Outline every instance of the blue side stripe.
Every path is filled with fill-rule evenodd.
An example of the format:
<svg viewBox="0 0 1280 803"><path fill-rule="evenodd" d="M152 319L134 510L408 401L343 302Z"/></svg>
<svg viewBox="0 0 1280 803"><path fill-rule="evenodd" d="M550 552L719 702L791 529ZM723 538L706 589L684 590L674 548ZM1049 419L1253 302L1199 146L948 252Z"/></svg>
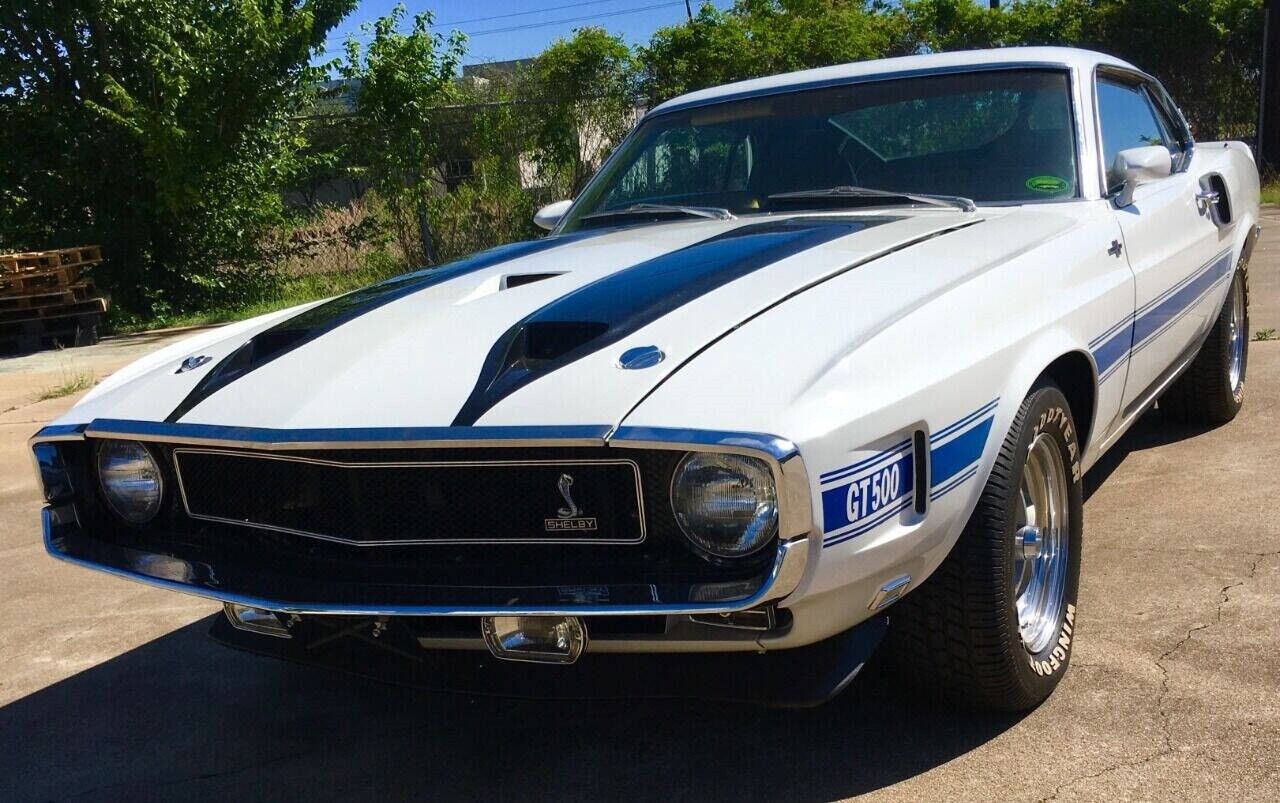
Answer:
<svg viewBox="0 0 1280 803"><path fill-rule="evenodd" d="M885 459L909 446L911 441L907 439L876 455L854 464L843 468L833 470L820 475L820 482L824 483L838 479Z"/></svg>
<svg viewBox="0 0 1280 803"><path fill-rule="evenodd" d="M1206 269L1140 317L1135 324L1134 343L1139 344L1153 336L1181 311L1190 308L1194 303L1230 266L1230 252L1220 257Z"/></svg>
<svg viewBox="0 0 1280 803"><path fill-rule="evenodd" d="M935 487L956 475L980 458L995 417L988 417L966 432L945 444L931 451L931 482Z"/></svg>
<svg viewBox="0 0 1280 803"><path fill-rule="evenodd" d="M885 511L869 521L850 530L831 534L824 539L824 546L831 546L844 542L873 529L904 510L910 506L911 499L906 499L894 507Z"/></svg>
<svg viewBox="0 0 1280 803"><path fill-rule="evenodd" d="M1207 295L1209 291L1229 277L1221 276L1211 284L1193 301L1175 315L1164 322L1158 330L1132 350L1131 354L1136 354L1153 343L1179 320L1192 311L1195 305Z"/></svg>
<svg viewBox="0 0 1280 803"><path fill-rule="evenodd" d="M998 398L988 403L978 410L968 415L956 422L932 434L930 438L931 443L936 442L948 436L954 432L970 424L977 419L994 410L998 403Z"/></svg>
<svg viewBox="0 0 1280 803"><path fill-rule="evenodd" d="M973 478L978 473L978 466L975 465L946 486L931 493L930 500L935 501L941 498L951 491L961 486L968 480Z"/></svg>
<svg viewBox="0 0 1280 803"><path fill-rule="evenodd" d="M1232 252L1228 249L1210 262L1139 308L1135 315L1110 328L1089 343L1099 371L1099 384L1109 378L1127 357L1148 345L1167 330L1201 300L1208 291L1231 273Z"/></svg>
<svg viewBox="0 0 1280 803"><path fill-rule="evenodd" d="M1134 316L1132 313L1090 341L1089 346L1092 349L1096 348L1100 343L1132 322Z"/></svg>
<svg viewBox="0 0 1280 803"><path fill-rule="evenodd" d="M1100 375L1119 363L1129 352L1133 337L1133 322L1131 317L1125 327L1105 342L1093 352Z"/></svg>

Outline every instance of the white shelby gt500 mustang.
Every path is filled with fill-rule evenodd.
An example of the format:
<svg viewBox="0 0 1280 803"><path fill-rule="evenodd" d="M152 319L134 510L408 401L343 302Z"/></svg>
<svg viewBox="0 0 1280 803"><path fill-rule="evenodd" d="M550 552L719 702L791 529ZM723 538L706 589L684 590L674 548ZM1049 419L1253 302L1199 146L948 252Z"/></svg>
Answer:
<svg viewBox="0 0 1280 803"><path fill-rule="evenodd" d="M680 96L648 112L575 201L546 206L536 220L552 234L383 282L341 297L204 333L116 373L32 441L45 495L44 537L54 557L226 603L216 633L236 645L291 657L319 655L346 634L424 661L447 655L519 675L497 658L565 664L623 660L593 653L662 654L643 684L659 684L686 652L749 669L719 674L735 695L813 686L795 699L816 701L844 687L885 631L892 659L933 687L980 706L1021 710L1045 699L1066 671L1073 644L1082 537L1082 475L1157 398L1164 417L1206 425L1231 420L1243 401L1247 350L1247 262L1258 231L1259 178L1248 148L1236 142L1196 143L1172 100L1152 77L1112 57L1068 49L1008 49L874 61L754 80Z"/></svg>

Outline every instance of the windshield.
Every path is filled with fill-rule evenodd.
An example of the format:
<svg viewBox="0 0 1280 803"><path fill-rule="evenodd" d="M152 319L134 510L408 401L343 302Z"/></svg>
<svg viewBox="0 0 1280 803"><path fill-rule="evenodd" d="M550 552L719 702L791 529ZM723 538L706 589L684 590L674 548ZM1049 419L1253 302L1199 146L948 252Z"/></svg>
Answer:
<svg viewBox="0 0 1280 803"><path fill-rule="evenodd" d="M1077 173L1068 80L1064 71L1016 69L887 80L732 101L659 115L643 123L586 189L561 230L577 229L583 218L644 203L721 208L739 214L798 209L797 200L777 198L783 194L852 186L907 193L961 196L980 202L1012 203L1077 198Z"/></svg>

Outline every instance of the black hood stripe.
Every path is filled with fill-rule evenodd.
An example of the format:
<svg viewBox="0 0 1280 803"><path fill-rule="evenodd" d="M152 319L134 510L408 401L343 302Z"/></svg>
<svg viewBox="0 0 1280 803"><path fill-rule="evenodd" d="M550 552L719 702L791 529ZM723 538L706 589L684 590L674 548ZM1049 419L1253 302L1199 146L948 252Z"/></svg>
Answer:
<svg viewBox="0 0 1280 803"><path fill-rule="evenodd" d="M327 301L260 332L222 360L209 371L165 420L174 424L197 405L225 386L276 359L359 317L401 298L456 278L512 260L538 253L598 234L592 231L519 242L497 247L448 264L400 275Z"/></svg>
<svg viewBox="0 0 1280 803"><path fill-rule="evenodd" d="M894 217L800 218L750 224L646 261L591 282L542 307L510 328L493 346L482 367L475 387L453 422L453 426L470 426L501 400L535 380L613 344L676 309L735 280L788 257L846 235L899 219Z"/></svg>

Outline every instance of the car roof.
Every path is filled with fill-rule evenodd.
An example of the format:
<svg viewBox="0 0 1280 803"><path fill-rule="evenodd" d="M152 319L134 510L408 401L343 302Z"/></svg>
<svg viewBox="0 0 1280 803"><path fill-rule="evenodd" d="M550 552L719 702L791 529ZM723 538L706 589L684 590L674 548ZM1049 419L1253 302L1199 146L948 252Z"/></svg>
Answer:
<svg viewBox="0 0 1280 803"><path fill-rule="evenodd" d="M1028 64L1058 66L1090 72L1099 64L1138 70L1132 64L1102 53L1082 49L1061 47L1010 47L993 49L958 51L863 61L787 73L731 83L685 94L669 100L654 108L649 114L658 114L677 109L705 105L739 98L850 83L864 78L936 71L962 71L967 67L980 68L1002 65Z"/></svg>

